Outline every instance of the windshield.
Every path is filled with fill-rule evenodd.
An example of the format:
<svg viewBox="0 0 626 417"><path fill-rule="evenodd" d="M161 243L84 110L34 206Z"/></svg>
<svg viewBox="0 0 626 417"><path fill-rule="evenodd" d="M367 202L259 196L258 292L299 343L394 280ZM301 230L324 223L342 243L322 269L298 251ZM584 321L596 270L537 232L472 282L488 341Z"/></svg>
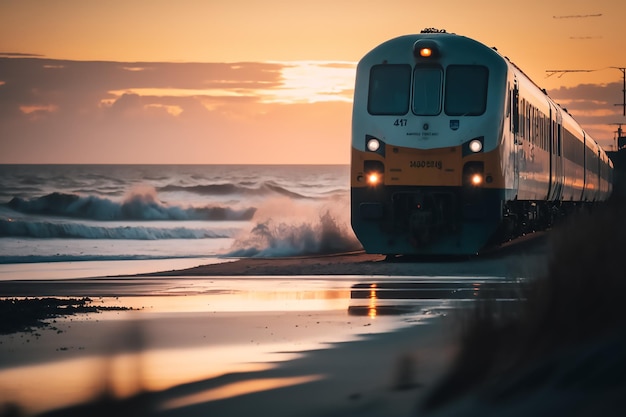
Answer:
<svg viewBox="0 0 626 417"><path fill-rule="evenodd" d="M403 64L399 65L393 64L383 64L373 66L370 71L370 77L368 99L368 113L375 115L404 115L408 113L409 107L411 75L411 66Z"/></svg>
<svg viewBox="0 0 626 417"><path fill-rule="evenodd" d="M483 114L486 108L488 76L488 70L485 66L471 65L449 65L446 71L445 96L445 113L450 116L479 115Z"/></svg>
<svg viewBox="0 0 626 417"><path fill-rule="evenodd" d="M486 111L488 82L488 67L477 65L449 65L445 70L445 85L444 81L444 70L437 66L418 66L412 71L411 65L403 64L379 64L372 67L370 71L368 99L368 112L373 115L406 115L409 111L409 104L414 115L425 116L433 116L441 113L442 103L442 88L444 92L443 102L445 114L449 116L477 116L482 114Z"/></svg>
<svg viewBox="0 0 626 417"><path fill-rule="evenodd" d="M441 89L443 74L442 68L436 67L416 67L414 72L413 95L413 112L417 115L436 115L440 113L441 107Z"/></svg>

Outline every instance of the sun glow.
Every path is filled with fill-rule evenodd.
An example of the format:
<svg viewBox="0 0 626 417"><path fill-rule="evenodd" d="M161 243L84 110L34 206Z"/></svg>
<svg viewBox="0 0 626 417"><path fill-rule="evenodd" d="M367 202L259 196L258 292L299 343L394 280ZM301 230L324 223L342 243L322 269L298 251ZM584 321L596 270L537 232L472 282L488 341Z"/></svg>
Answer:
<svg viewBox="0 0 626 417"><path fill-rule="evenodd" d="M174 105L154 104L150 104L145 107L149 108L160 109L164 109L165 111L173 116L177 116L181 114L184 110L179 106Z"/></svg>
<svg viewBox="0 0 626 417"><path fill-rule="evenodd" d="M148 70L150 68L145 67L135 66L133 67L122 67L122 69L127 71L134 72L139 72Z"/></svg>
<svg viewBox="0 0 626 417"><path fill-rule="evenodd" d="M297 61L297 62L286 63L282 71L283 86L270 90L263 102L282 102L286 103L301 102L339 101L352 102L352 97L354 85L356 63L352 62Z"/></svg>
<svg viewBox="0 0 626 417"><path fill-rule="evenodd" d="M221 88L192 89L178 88L150 88L140 87L121 90L111 90L107 93L117 98L127 94L135 94L140 96L163 97L205 97L222 98L245 97L253 98L262 103L282 103L286 104L301 103L311 103L337 101L351 103L354 86L356 62L309 61L280 62L281 66L281 85L264 88L258 88L259 82L251 82L251 88L242 87L239 81L237 87L229 88L230 80L220 80ZM116 99L107 98L100 101L103 105L110 103ZM145 68L125 67L129 71L141 71Z"/></svg>

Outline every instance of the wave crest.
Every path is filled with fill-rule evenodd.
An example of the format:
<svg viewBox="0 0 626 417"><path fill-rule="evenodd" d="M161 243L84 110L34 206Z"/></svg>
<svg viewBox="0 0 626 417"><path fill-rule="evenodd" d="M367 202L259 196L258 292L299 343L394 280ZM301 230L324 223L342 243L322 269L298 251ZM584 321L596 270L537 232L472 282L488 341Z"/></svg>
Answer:
<svg viewBox="0 0 626 417"><path fill-rule="evenodd" d="M288 197L294 199L309 199L310 197L290 190L272 181L265 181L257 187L252 187L253 183L243 182L239 184L225 183L218 184L198 185L187 186L175 185L169 185L159 188L159 191L181 191L211 196L237 195L250 196L276 196L276 195Z"/></svg>
<svg viewBox="0 0 626 417"><path fill-rule="evenodd" d="M256 208L232 209L234 208L217 206L193 207L171 206L159 201L153 188L146 190L135 190L121 202L95 196L85 196L55 192L44 196L30 199L15 197L5 205L13 210L24 214L49 215L94 220L202 220L223 221L227 220L246 221L253 218Z"/></svg>
<svg viewBox="0 0 626 417"><path fill-rule="evenodd" d="M0 237L56 238L104 239L122 239L145 240L172 239L195 239L230 238L235 233L227 231L217 232L200 229L193 229L180 227L174 228L134 227L104 227L70 223L59 223L0 219Z"/></svg>

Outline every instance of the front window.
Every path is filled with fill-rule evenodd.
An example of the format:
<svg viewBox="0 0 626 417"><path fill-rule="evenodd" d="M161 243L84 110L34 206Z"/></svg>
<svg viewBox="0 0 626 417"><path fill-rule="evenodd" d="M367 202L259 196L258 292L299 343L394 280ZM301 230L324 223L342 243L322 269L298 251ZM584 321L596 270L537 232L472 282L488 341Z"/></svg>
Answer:
<svg viewBox="0 0 626 417"><path fill-rule="evenodd" d="M411 65L382 64L373 66L370 71L370 77L368 99L368 112L373 115L404 115L408 113L410 96L411 72Z"/></svg>
<svg viewBox="0 0 626 417"><path fill-rule="evenodd" d="M413 112L417 115L421 115L425 116L432 115L436 115L440 113L441 105L441 89L443 73L440 67L416 67L414 73L413 96Z"/></svg>
<svg viewBox="0 0 626 417"><path fill-rule="evenodd" d="M445 114L452 116L474 116L483 114L486 109L488 77L488 70L485 66L471 65L449 65L446 71L445 96Z"/></svg>

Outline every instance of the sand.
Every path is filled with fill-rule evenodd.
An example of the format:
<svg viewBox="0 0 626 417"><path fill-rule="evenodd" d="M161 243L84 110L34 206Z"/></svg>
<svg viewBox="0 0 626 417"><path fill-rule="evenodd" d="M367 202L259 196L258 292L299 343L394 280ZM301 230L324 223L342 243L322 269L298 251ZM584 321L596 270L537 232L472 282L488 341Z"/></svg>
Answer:
<svg viewBox="0 0 626 417"><path fill-rule="evenodd" d="M514 253L466 259L385 262L383 256L360 253L288 259L249 259L131 277L0 282L0 296L93 296L94 302L134 307L136 311L81 315L56 320L49 328L27 333L0 336L0 404L14 403L30 414L88 401L98 393L114 392L117 406L130 408L127 398L141 398L139 415L202 416L206 415L339 416L404 416L414 414L417 404L442 379L458 347L458 323L453 314L433 301L401 316L349 316L350 284L395 281L403 277L518 277L543 265L544 249L540 243ZM88 415L88 410L65 410L58 415ZM229 299L232 287L244 298ZM148 392L140 397L131 397L138 392ZM124 414L117 409L110 414Z"/></svg>
<svg viewBox="0 0 626 417"><path fill-rule="evenodd" d="M532 276L542 272L545 265L547 244L545 234L540 232L518 239L515 244L505 245L499 250L472 257L425 257L419 258L403 257L387 260L385 256L360 252L322 256L279 258L249 258L191 268L160 272L152 274L143 274L149 276L227 276L232 275L247 276L283 275L287 276L300 275L342 275L421 276Z"/></svg>

